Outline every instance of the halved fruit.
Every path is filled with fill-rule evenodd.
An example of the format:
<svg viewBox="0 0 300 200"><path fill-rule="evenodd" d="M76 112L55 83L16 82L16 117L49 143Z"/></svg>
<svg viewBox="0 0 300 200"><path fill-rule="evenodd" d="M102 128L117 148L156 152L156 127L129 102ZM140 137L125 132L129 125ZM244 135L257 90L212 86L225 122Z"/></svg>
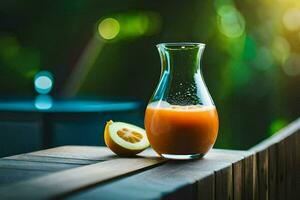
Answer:
<svg viewBox="0 0 300 200"><path fill-rule="evenodd" d="M104 135L105 143L112 151L118 155L123 156L132 156L137 154L141 152L150 146L145 130L137 126L128 123L120 122L113 122L111 119L107 124L106 123Z"/></svg>

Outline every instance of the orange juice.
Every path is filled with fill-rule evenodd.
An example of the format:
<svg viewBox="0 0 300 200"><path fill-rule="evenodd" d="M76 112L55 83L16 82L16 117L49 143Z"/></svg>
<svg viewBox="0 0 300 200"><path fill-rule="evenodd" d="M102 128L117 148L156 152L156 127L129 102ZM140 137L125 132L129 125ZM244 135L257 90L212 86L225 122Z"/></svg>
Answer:
<svg viewBox="0 0 300 200"><path fill-rule="evenodd" d="M203 155L210 150L215 142L217 136L219 123L218 116L215 106L204 106L200 105L186 106L173 106L165 102L159 101L161 102L152 103L147 106L145 117L145 127L149 141L153 149L159 154L180 155L186 155L199 154Z"/></svg>

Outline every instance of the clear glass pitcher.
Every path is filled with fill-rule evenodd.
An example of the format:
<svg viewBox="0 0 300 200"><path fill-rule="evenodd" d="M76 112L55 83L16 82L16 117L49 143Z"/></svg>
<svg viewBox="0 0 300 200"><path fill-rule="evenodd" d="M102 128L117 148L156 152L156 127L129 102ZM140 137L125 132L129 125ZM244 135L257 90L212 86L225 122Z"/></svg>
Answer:
<svg viewBox="0 0 300 200"><path fill-rule="evenodd" d="M148 138L153 149L163 157L171 159L189 159L201 157L207 153L213 146L217 137L219 124L217 112L212 99L206 86L201 73L201 67L200 62L206 44L198 43L163 43L157 45L161 61L161 75L159 83L150 100L145 113L145 126Z"/></svg>

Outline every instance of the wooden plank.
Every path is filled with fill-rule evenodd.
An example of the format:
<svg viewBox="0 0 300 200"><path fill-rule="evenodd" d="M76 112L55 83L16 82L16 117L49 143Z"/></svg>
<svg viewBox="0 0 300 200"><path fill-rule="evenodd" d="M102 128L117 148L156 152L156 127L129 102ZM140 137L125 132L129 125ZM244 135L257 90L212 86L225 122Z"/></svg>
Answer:
<svg viewBox="0 0 300 200"><path fill-rule="evenodd" d="M253 176L252 178L253 170L253 161L251 158L247 158L251 156L252 156L253 152L244 151L226 150L213 149L211 152L213 153L217 153L220 155L219 156L223 154L224 155L222 159L228 161L232 162L233 178L233 197L235 200L242 199L251 199L253 198L253 194L249 192L253 187L253 182L252 184ZM216 158L220 160L220 157ZM246 177L246 172L248 173ZM244 161L247 159L247 162Z"/></svg>
<svg viewBox="0 0 300 200"><path fill-rule="evenodd" d="M62 157L43 156L35 155L35 151L34 153L22 154L8 157L0 159L0 184L6 184L13 183L39 177L39 176L48 174L52 172L56 172L68 169L79 167L83 165L92 164L99 162L95 160L79 159ZM47 154L48 150L42 150L37 153L43 153ZM71 152L75 152L71 146L66 149L72 149ZM100 151L106 153L105 149L101 148ZM82 149L82 147L79 148Z"/></svg>
<svg viewBox="0 0 300 200"><path fill-rule="evenodd" d="M24 161L18 160L4 159L0 159L0 168L11 169L31 170L35 170L52 172L64 170L82 166L82 165L75 164L55 163L44 163L38 162Z"/></svg>
<svg viewBox="0 0 300 200"><path fill-rule="evenodd" d="M284 140L285 145L285 149L286 173L286 183L285 188L286 186L286 191L285 198L288 199L296 199L296 176L297 172L296 167L296 134L290 136Z"/></svg>
<svg viewBox="0 0 300 200"><path fill-rule="evenodd" d="M28 180L29 179L34 178L54 172L60 171L77 167L82 166L82 165L71 164L59 163L45 163L35 162L16 160L4 159L0 159L0 185L12 183L20 181Z"/></svg>
<svg viewBox="0 0 300 200"><path fill-rule="evenodd" d="M213 174L208 174L207 176L202 178L202 179L197 181L198 189L198 198L196 199L201 200L205 199L208 200L215 200L215 175Z"/></svg>
<svg viewBox="0 0 300 200"><path fill-rule="evenodd" d="M257 168L258 164L258 155L256 154L254 154L254 170L253 174L254 188L253 187L254 194L254 198L255 200L259 200L259 181L258 166Z"/></svg>
<svg viewBox="0 0 300 200"><path fill-rule="evenodd" d="M268 177L269 195L269 199L274 200L276 200L278 193L277 195L278 190L277 185L277 156L278 152L277 145L275 144L273 145L271 145L268 149L268 170Z"/></svg>
<svg viewBox="0 0 300 200"><path fill-rule="evenodd" d="M204 158L208 160L227 161L234 163L242 160L245 156L249 155L250 154L246 151L233 150L219 149L212 149Z"/></svg>
<svg viewBox="0 0 300 200"><path fill-rule="evenodd" d="M232 170L232 163L238 162L242 157L239 155L234 155L228 153L226 158L226 153L220 153L217 157L217 153L211 151L202 159L187 161L169 161L164 164L141 173L137 174L111 182L108 184L103 184L75 194L71 194L67 199L95 199L99 198L104 199L148 199L175 198L172 193L176 194L176 197L186 197L181 199L195 198L195 191L197 199L215 199L215 183L221 188L223 182L228 184L222 191L232 197L232 173L229 171ZM225 169L224 172L220 170ZM217 180L214 179L218 176Z"/></svg>
<svg viewBox="0 0 300 200"><path fill-rule="evenodd" d="M184 186L180 187L176 190L171 193L168 193L161 198L161 199L166 200L174 200L191 199L196 199L197 197L197 184L195 183L189 183L191 184L182 185Z"/></svg>
<svg viewBox="0 0 300 200"><path fill-rule="evenodd" d="M258 183L258 187L259 199L265 199L265 200L269 199L268 192L268 149L267 149L259 152L257 152L257 167Z"/></svg>
<svg viewBox="0 0 300 200"><path fill-rule="evenodd" d="M243 199L248 200L254 200L255 198L256 179L256 160L255 153L244 158L243 162L244 164L244 180L243 195Z"/></svg>
<svg viewBox="0 0 300 200"><path fill-rule="evenodd" d="M300 172L299 174L300 168L300 129L296 134L296 139L295 137L296 143L296 170L297 170L296 174L295 178L296 176L296 199L300 199Z"/></svg>
<svg viewBox="0 0 300 200"><path fill-rule="evenodd" d="M297 165L297 136L300 131L300 118L299 118L284 128L274 135L255 146L249 150L257 152L256 156L257 156L258 181L259 185L258 184L259 189L257 190L259 193L260 199L287 199L293 198L295 194L293 191L297 191L297 194L299 194L298 190L294 188L296 184L294 178L297 177L296 172L293 172ZM268 195L264 192L267 188ZM265 171L265 170L268 170L267 177ZM267 179L267 185L266 182L266 177ZM269 165L266 167L265 165Z"/></svg>
<svg viewBox="0 0 300 200"><path fill-rule="evenodd" d="M243 170L243 163L241 160L240 162L234 163L233 166L233 199L236 200L242 200L243 198L243 187L244 182L243 177L244 179Z"/></svg>
<svg viewBox="0 0 300 200"><path fill-rule="evenodd" d="M237 162L233 162L233 182L234 180L233 187L234 195L235 199L250 199L248 200L256 199L255 196L255 190L257 190L256 169L256 157L253 151L245 151L227 150L223 150L229 153L231 152L235 154L236 155L240 155L242 159ZM211 151L219 151L215 149L214 149ZM241 172L241 168L242 166L242 170ZM242 176L241 178L241 174L242 172Z"/></svg>
<svg viewBox="0 0 300 200"><path fill-rule="evenodd" d="M165 188L161 190L148 192L151 197L155 196L163 197L167 199L174 199L174 195L178 197L203 198L204 194L209 199L215 199L215 187L221 191L231 200L233 197L240 198L242 189L241 186L244 182L243 177L244 170L243 159L245 155L249 155L249 153L241 151L213 150L199 162L189 161L186 163L186 167L182 166L182 162L169 164L168 172L173 171L169 168L178 167L181 169L174 172L180 175L179 181L171 184L169 190ZM84 179L72 176L69 171L73 170L66 170L67 175L57 173L31 180L18 183L5 187L0 187L0 191L6 191L5 195L17 195L15 194L9 194L9 190L18 188L22 188L18 194L22 195L22 199L26 194L30 194L30 198L34 198L31 192L34 188L38 191L42 191L47 189L48 193L43 195L43 192L34 193L35 197L45 197L49 195L53 197L64 195L95 184L102 181L94 181L87 177L89 183L84 182L78 183L78 179ZM94 161L91 159L99 160L103 154L110 159L114 157L111 152L106 149L94 147L85 149L85 147L68 146L62 147L6 158L7 160L14 161L18 159L27 161L31 159L37 162L44 161L44 163L77 162ZM204 193L199 194L197 191L203 191L203 184L201 180L205 178L209 184L205 185L208 190ZM141 156L156 157L152 150L146 150ZM237 184L236 188L240 188L238 192L233 192L233 183ZM159 176L163 177L158 170L156 177L162 181ZM75 152L81 151L83 156L79 157ZM167 173L165 175L172 177L173 174ZM57 185L62 185L64 186L56 189ZM238 174L233 177L232 171ZM68 177L64 180L57 177ZM75 172L72 174L80 174L81 172ZM198 177L195 179L195 170ZM137 187L134 183L131 187ZM115 175L118 176L124 174L122 173ZM119 193L114 192L114 196ZM136 159L145 159L143 158L133 158ZM87 172L92 170L83 170ZM45 186L41 183L47 183ZM149 188L154 187L151 184ZM101 166L99 162L97 165ZM187 173L188 170L192 172ZM54 181L56 183L50 183ZM145 185L143 183L141 187ZM51 176L56 174L56 176Z"/></svg>
<svg viewBox="0 0 300 200"><path fill-rule="evenodd" d="M61 147L53 148L45 150L38 151L31 153L29 153L29 155L42 156L61 158L82 159L92 160L101 161L113 159L118 158L118 157L111 152L108 148L104 147L83 146L63 146Z"/></svg>
<svg viewBox="0 0 300 200"><path fill-rule="evenodd" d="M232 200L233 198L233 191L232 184L233 186L232 176L232 166L228 166L228 167L222 169L218 171L216 171L215 176L216 177L215 182L215 190L216 200Z"/></svg>
<svg viewBox="0 0 300 200"><path fill-rule="evenodd" d="M104 161L119 158L118 156L117 156L107 148L105 147L81 146L61 146L63 147L58 147L39 151L11 156L3 158L1 159L18 160L35 162L48 163L64 163L84 165L89 164L93 164L100 161ZM158 156L153 150L149 148L137 156Z"/></svg>
<svg viewBox="0 0 300 200"><path fill-rule="evenodd" d="M99 163L76 168L59 172L54 173L34 179L0 187L0 197L8 199L42 199L55 198L66 194L72 192L85 188L100 182L106 181L113 178L156 165L165 161L162 159L152 158L123 158L106 161ZM18 193L12 192L14 191L18 191Z"/></svg>
<svg viewBox="0 0 300 200"><path fill-rule="evenodd" d="M233 199L238 200L242 199L243 193L243 186L244 188L243 179L244 175L243 172L243 168L244 168L242 160L238 161L232 162L232 166L222 170L221 172L216 172L216 189L220 189L220 184L223 192L223 188L226 187L226 193L220 194L219 197L221 198L215 198L218 199ZM218 180L224 180L219 183L218 184ZM218 194L217 190L215 194ZM221 177L219 179L219 176L223 176Z"/></svg>
<svg viewBox="0 0 300 200"><path fill-rule="evenodd" d="M30 170L14 169L0 168L0 186L3 185L11 184L20 181L22 181L38 177L49 173L48 171Z"/></svg>
<svg viewBox="0 0 300 200"><path fill-rule="evenodd" d="M232 163L232 182L233 180L232 189L233 193L232 194L234 199L236 200L249 198L248 193L246 196L246 192L245 183L249 179L251 179L253 171L253 162L248 161L247 165L251 165L251 167L252 171L248 170L248 172L250 176L245 176L245 169L246 165L245 164L244 159L249 157L254 152L243 151L216 149L212 149L210 153L210 157L206 159L213 159L215 156L215 160L219 160L228 161Z"/></svg>
<svg viewBox="0 0 300 200"><path fill-rule="evenodd" d="M286 186L285 188L286 180L286 169L285 154L286 156L285 149L285 143L286 142L282 141L277 144L277 150L278 148L277 155L277 182L278 194L277 199L280 200L285 200Z"/></svg>
<svg viewBox="0 0 300 200"><path fill-rule="evenodd" d="M187 197L183 199L195 198L194 188L198 181L205 177L214 173L214 169L218 170L231 165L223 162L209 161L205 162L202 160L189 161L191 162L179 161L181 162L171 161L152 169L127 177L115 181L108 184L100 185L78 193L74 194L65 199L97 199L101 198L102 200L115 199L129 199L133 200L154 199L169 199L171 198L170 194L181 190L179 189L185 188L184 195ZM201 195L207 197L214 194L209 194L210 190L209 190Z"/></svg>
<svg viewBox="0 0 300 200"><path fill-rule="evenodd" d="M100 161L84 159L66 158L58 157L44 156L40 156L32 154L19 154L21 155L12 156L4 158L5 160L9 160L28 161L32 162L51 163L59 163L72 164L85 165L89 164L93 164Z"/></svg>

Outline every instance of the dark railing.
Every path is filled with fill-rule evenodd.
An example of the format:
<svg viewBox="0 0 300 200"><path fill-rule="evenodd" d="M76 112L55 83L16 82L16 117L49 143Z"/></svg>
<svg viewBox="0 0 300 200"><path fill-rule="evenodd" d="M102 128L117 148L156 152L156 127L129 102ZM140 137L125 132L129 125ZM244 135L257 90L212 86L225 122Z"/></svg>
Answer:
<svg viewBox="0 0 300 200"><path fill-rule="evenodd" d="M255 168L253 172L253 177L255 177L255 183L252 188L256 195L260 199L268 199L273 200L280 199L284 199L288 200L293 199L300 199L300 154L300 118L273 136L263 141L249 150L253 152L253 154L255 161Z"/></svg>

